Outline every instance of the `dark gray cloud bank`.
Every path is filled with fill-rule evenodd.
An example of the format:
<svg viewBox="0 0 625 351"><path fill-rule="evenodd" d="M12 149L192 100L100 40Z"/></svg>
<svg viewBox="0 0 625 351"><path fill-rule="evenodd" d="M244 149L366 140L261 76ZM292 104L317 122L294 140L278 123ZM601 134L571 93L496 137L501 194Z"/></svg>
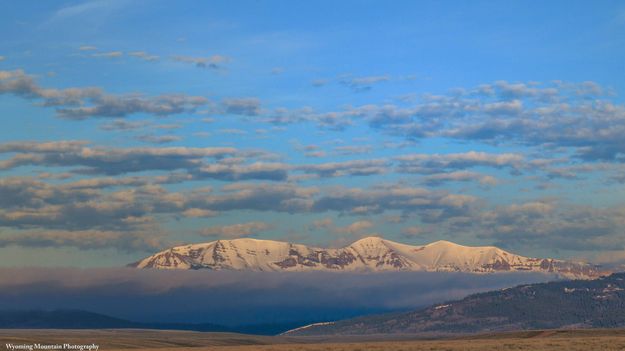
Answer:
<svg viewBox="0 0 625 351"><path fill-rule="evenodd" d="M471 293L508 287L523 283L553 280L554 277L541 274L503 274L475 275L460 273L438 273L418 272L363 274L309 273L265 273L210 271L146 271L127 268L111 269L88 269L0 268L0 309L53 309L62 308L83 309L138 321L189 322L193 323L208 322L232 325L340 319L357 315L411 309L462 297Z"/></svg>

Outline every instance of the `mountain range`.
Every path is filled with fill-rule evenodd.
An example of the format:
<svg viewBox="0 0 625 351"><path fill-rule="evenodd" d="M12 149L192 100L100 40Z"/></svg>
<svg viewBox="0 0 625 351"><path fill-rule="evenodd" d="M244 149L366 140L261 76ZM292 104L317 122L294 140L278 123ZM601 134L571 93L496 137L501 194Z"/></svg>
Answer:
<svg viewBox="0 0 625 351"><path fill-rule="evenodd" d="M493 246L473 247L465 246L442 240L425 245L414 246L395 242L378 237L366 237L342 248L320 248L286 242L245 238L229 240L218 240L206 243L177 246L152 255L129 265L141 269L195 269L257 271L296 271L375 272L396 271L464 272L475 273L516 272L540 272L554 274L564 278L591 279L610 273L598 266L580 262L573 262L548 258L534 258L517 255Z"/></svg>
<svg viewBox="0 0 625 351"><path fill-rule="evenodd" d="M297 328L283 334L295 336L345 335L400 334L415 334L435 336L468 333L480 333L519 330L544 329L616 328L625 326L625 273L616 273L609 276L591 280L560 281L527 285L471 295L461 300L442 303L411 312L366 316L342 321L318 323Z"/></svg>

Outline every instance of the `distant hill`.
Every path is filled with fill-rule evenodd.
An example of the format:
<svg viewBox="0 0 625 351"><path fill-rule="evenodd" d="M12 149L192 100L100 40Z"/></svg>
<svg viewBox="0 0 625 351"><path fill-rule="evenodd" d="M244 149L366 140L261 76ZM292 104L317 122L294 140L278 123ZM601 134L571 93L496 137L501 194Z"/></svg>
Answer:
<svg viewBox="0 0 625 351"><path fill-rule="evenodd" d="M572 279L589 279L610 273L597 266L584 263L572 262L546 258L533 258L516 255L493 246L475 247L465 246L446 241L438 241L425 245L416 246L398 243L378 237L366 237L342 248L318 248L286 242L245 238L230 240L219 240L207 243L178 246L158 253L131 264L129 266L144 269L199 269L253 271L296 271L371 272L394 271L466 272L471 273L516 272L539 272L553 274Z"/></svg>
<svg viewBox="0 0 625 351"><path fill-rule="evenodd" d="M199 331L224 332L233 332L230 328L210 323L202 324L168 323L147 323L135 322L109 316L97 313L79 310L55 310L51 311L35 310L5 310L0 312L0 329L93 329L114 328L118 329L129 328L156 329L186 330Z"/></svg>
<svg viewBox="0 0 625 351"><path fill-rule="evenodd" d="M209 323L148 323L136 322L92 312L80 310L54 310L50 311L38 310L0 310L0 329L126 329L130 328L139 329L174 330L180 330L210 332L224 332L263 335L275 335L310 322L304 321L300 322L259 324L230 327Z"/></svg>
<svg viewBox="0 0 625 351"><path fill-rule="evenodd" d="M481 333L485 332L540 329L585 328L608 328L625 327L625 273L618 273L594 280L576 280L524 285L506 289L471 295L461 300L434 305L425 309L410 312L361 317L342 321L312 324L289 331L285 335L349 335L398 334L402 333L442 335L452 333Z"/></svg>
<svg viewBox="0 0 625 351"><path fill-rule="evenodd" d="M56 310L52 311L32 310L6 310L0 312L0 328L7 329L15 329L19 328L28 329L46 328L75 329L110 328L133 328L141 324L121 319L112 317L96 313L78 310Z"/></svg>

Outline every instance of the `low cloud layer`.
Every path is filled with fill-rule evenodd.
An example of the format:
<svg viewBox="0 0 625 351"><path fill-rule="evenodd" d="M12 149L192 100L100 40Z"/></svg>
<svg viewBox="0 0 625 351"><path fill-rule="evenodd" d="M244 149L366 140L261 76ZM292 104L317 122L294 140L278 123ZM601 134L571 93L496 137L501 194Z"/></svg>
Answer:
<svg viewBox="0 0 625 351"><path fill-rule="evenodd" d="M23 309L51 309L62 308L83 309L138 321L205 322L233 325L279 322L332 320L364 314L413 309L448 300L461 298L470 293L507 287L523 283L545 281L553 278L540 274L503 274L475 275L456 273L383 273L378 274L290 273L256 273L213 271L150 271L129 269L64 269L0 268L0 308Z"/></svg>

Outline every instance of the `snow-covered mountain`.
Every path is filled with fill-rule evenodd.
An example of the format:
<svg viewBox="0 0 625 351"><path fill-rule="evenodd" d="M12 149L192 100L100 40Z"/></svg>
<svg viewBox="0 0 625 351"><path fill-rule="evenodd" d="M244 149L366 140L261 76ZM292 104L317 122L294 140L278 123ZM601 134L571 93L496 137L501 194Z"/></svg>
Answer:
<svg viewBox="0 0 625 351"><path fill-rule="evenodd" d="M513 271L554 273L564 277L587 279L594 278L608 273L593 265L550 259L523 257L492 246L478 247L463 246L447 241L438 241L422 246L414 246L395 242L376 237L368 237L359 240L346 247L325 249L286 242L246 238L230 240L219 240L207 243L178 246L155 254L129 265L136 268L177 269L244 270L251 271L335 271L358 272L399 271L449 271L479 273L506 272Z"/></svg>

